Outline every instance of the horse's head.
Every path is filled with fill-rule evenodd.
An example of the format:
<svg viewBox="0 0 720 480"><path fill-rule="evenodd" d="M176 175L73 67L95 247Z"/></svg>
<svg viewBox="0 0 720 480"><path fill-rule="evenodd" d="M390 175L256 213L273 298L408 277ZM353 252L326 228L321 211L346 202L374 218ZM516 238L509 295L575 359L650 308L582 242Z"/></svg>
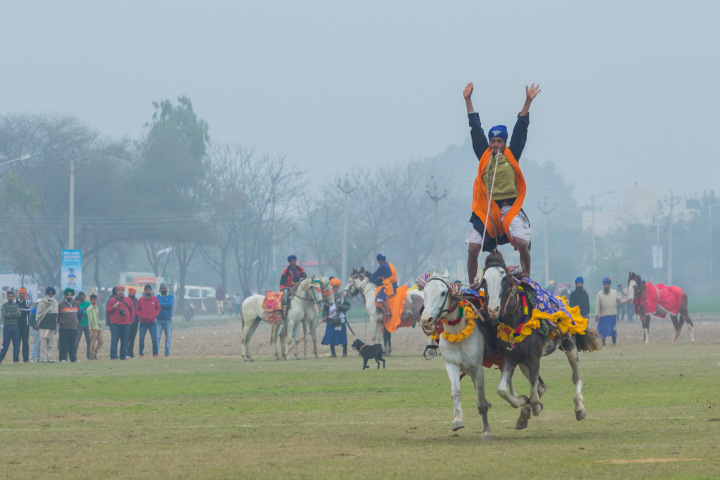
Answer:
<svg viewBox="0 0 720 480"><path fill-rule="evenodd" d="M422 290L424 299L423 304L423 311L421 317L421 325L426 332L432 330L436 321L441 318L454 311L458 305L458 301L461 296L459 286L450 283L437 272L430 276L424 276Z"/></svg>
<svg viewBox="0 0 720 480"><path fill-rule="evenodd" d="M321 292L324 303L328 306L334 304L335 300L334 292L333 287L330 283L329 279L325 276L320 276L319 283Z"/></svg>
<svg viewBox="0 0 720 480"><path fill-rule="evenodd" d="M364 267L361 267L361 269L357 271L354 267L346 283L346 286L343 292L345 296L349 296L351 297L362 293L363 291L362 287L366 282Z"/></svg>
<svg viewBox="0 0 720 480"><path fill-rule="evenodd" d="M627 289L628 287L628 296L631 298L637 298L641 294L641 290L645 282L641 279L640 275L633 272L629 272Z"/></svg>
<svg viewBox="0 0 720 480"><path fill-rule="evenodd" d="M480 287L484 290L486 296L487 306L487 311L490 319L495 320L500 316L503 297L507 294L510 283L510 279L503 256L499 251L495 250L489 254L486 260Z"/></svg>

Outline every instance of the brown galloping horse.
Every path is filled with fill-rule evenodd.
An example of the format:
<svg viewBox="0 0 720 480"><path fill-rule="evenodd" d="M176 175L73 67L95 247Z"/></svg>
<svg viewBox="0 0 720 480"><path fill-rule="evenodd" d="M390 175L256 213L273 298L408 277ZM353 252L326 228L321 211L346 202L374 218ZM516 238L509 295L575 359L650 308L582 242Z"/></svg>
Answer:
<svg viewBox="0 0 720 480"><path fill-rule="evenodd" d="M691 340L694 343L693 323L688 312L688 295L678 287L668 286L661 284L654 285L641 279L640 275L630 271L628 279L628 294L632 298L636 313L640 315L643 327L645 344L649 344L649 327L651 315L664 318L667 313L670 317L675 331L673 343L676 343L684 323L687 322Z"/></svg>

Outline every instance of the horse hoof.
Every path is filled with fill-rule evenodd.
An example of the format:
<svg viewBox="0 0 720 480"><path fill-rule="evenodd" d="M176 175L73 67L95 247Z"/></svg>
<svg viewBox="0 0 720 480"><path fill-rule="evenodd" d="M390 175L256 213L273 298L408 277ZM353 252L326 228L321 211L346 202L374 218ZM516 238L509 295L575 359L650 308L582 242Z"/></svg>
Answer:
<svg viewBox="0 0 720 480"><path fill-rule="evenodd" d="M538 416L541 412L543 408L543 404L541 403L536 404L538 405L532 406L532 413L534 416Z"/></svg>
<svg viewBox="0 0 720 480"><path fill-rule="evenodd" d="M586 411L583 409L575 412L577 421L582 421L586 416Z"/></svg>
<svg viewBox="0 0 720 480"><path fill-rule="evenodd" d="M492 439L492 434L489 432L484 432L482 435L481 440L484 441L491 441Z"/></svg>
<svg viewBox="0 0 720 480"><path fill-rule="evenodd" d="M528 418L523 415L521 415L518 419L515 427L517 430L521 430L527 428L528 424Z"/></svg>
<svg viewBox="0 0 720 480"><path fill-rule="evenodd" d="M461 420L460 420L453 422L453 424L452 431L456 431L460 429L464 428L464 422Z"/></svg>

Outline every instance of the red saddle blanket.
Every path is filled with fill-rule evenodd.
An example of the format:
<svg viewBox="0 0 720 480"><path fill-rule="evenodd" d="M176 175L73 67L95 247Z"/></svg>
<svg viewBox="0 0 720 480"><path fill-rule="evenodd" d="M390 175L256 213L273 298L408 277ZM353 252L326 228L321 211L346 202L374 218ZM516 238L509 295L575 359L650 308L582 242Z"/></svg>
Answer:
<svg viewBox="0 0 720 480"><path fill-rule="evenodd" d="M264 299L262 305L267 320L271 325L282 319L282 292L267 291Z"/></svg>
<svg viewBox="0 0 720 480"><path fill-rule="evenodd" d="M633 301L635 305L637 313L640 313L638 307L642 305L646 313L652 314L664 318L666 313L657 311L659 305L673 316L677 314L681 304L683 292L679 287L673 286L665 286L663 283L655 285L650 282L645 282L645 291L642 297Z"/></svg>

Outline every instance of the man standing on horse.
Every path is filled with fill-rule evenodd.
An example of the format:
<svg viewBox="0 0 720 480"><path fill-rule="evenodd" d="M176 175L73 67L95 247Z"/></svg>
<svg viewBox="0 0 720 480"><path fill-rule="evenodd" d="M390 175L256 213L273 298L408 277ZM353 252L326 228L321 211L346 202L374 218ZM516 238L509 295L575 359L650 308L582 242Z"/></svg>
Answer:
<svg viewBox="0 0 720 480"><path fill-rule="evenodd" d="M463 94L465 99L471 133L473 149L479 161L478 173L473 190L472 214L470 220L473 226L466 240L468 246L468 258L467 265L469 281L473 283L477 274L478 266L478 257L482 251L491 251L499 245L510 243L519 253L523 277L530 277L530 245L532 237L529 220L522 209L525 193L525 181L518 163L526 144L529 121L529 109L532 102L540 91L539 85L526 86L526 100L514 127L510 145L506 147L508 136L506 125L498 125L491 128L486 140L479 116L475 111L472 102L473 84L469 83L465 88Z"/></svg>
<svg viewBox="0 0 720 480"><path fill-rule="evenodd" d="M370 276L369 281L382 288L378 291L375 301L381 306L385 315L390 317L391 311L387 304L387 299L393 297L398 287L396 270L394 266L386 260L386 256L379 252L376 257L379 266L375 272Z"/></svg>
<svg viewBox="0 0 720 480"><path fill-rule="evenodd" d="M297 264L297 255L291 255L287 257L289 265L282 273L280 281L279 291L283 293L282 300L282 310L283 318L286 318L290 303L291 293L290 294L292 287L303 279L307 277L307 275L303 268Z"/></svg>

